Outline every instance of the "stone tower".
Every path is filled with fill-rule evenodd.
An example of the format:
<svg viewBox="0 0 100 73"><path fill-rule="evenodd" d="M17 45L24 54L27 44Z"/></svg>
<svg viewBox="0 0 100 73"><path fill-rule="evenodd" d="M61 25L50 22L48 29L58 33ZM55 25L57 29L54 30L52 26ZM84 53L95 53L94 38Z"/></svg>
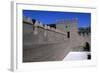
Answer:
<svg viewBox="0 0 100 73"><path fill-rule="evenodd" d="M57 29L58 29L66 33L68 37L69 38L73 38L77 36L78 34L78 19L77 18L75 19L66 20L64 19L65 20L60 20L56 22L56 25Z"/></svg>
<svg viewBox="0 0 100 73"><path fill-rule="evenodd" d="M68 35L69 35L71 39L77 37L78 35L78 20L76 19L70 19L72 20L67 20L66 23L66 32L68 32L67 36Z"/></svg>

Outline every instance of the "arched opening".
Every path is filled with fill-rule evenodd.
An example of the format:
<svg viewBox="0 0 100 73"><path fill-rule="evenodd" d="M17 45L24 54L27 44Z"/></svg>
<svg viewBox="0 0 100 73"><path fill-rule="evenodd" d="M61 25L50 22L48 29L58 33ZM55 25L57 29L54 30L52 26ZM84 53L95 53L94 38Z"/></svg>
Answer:
<svg viewBox="0 0 100 73"><path fill-rule="evenodd" d="M67 38L70 38L70 32L68 30L67 34Z"/></svg>
<svg viewBox="0 0 100 73"><path fill-rule="evenodd" d="M68 26L66 26L67 38L70 38L70 31L68 30Z"/></svg>

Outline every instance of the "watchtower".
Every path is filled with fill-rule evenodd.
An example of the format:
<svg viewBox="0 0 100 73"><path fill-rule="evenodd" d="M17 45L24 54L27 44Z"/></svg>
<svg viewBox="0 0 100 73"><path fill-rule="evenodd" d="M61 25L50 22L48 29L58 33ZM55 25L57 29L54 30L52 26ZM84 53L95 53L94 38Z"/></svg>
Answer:
<svg viewBox="0 0 100 73"><path fill-rule="evenodd" d="M77 36L78 34L78 19L76 18L72 19L69 19L71 20L67 19L65 21L65 19L57 21L56 24L57 29L58 29L66 33L67 34L67 38L72 38Z"/></svg>

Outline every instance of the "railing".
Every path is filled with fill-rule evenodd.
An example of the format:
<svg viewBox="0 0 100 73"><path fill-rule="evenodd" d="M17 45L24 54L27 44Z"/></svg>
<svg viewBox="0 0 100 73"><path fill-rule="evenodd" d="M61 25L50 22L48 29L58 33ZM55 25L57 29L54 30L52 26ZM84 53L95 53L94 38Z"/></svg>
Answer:
<svg viewBox="0 0 100 73"><path fill-rule="evenodd" d="M29 22L24 21L22 22L30 25L33 25L33 23Z"/></svg>

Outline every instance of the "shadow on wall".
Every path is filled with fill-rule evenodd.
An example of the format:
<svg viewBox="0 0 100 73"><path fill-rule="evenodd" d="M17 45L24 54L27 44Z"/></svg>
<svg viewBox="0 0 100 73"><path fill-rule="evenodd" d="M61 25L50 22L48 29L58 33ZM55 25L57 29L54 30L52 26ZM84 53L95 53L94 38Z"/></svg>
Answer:
<svg viewBox="0 0 100 73"><path fill-rule="evenodd" d="M89 51L90 53L90 44L87 42L85 42L85 46L83 48L85 49L82 51Z"/></svg>

